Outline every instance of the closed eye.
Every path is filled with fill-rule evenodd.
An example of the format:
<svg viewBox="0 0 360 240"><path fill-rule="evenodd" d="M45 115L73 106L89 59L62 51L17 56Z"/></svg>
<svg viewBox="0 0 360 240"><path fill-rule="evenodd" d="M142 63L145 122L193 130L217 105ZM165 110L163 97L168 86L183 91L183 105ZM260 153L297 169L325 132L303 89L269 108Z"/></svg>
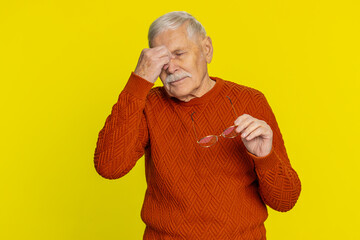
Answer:
<svg viewBox="0 0 360 240"><path fill-rule="evenodd" d="M183 52L179 52L181 53L175 53L176 56L181 56L185 53Z"/></svg>

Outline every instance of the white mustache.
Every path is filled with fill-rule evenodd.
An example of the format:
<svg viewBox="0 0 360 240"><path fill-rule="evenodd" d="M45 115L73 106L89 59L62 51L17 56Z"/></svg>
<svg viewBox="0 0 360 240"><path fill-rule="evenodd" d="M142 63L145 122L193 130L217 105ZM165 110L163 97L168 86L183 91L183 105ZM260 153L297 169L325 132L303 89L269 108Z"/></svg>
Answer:
<svg viewBox="0 0 360 240"><path fill-rule="evenodd" d="M186 72L179 72L181 73L177 73L171 74L167 76L165 81L167 82L165 83L170 83L186 77L191 77L192 75L190 73Z"/></svg>

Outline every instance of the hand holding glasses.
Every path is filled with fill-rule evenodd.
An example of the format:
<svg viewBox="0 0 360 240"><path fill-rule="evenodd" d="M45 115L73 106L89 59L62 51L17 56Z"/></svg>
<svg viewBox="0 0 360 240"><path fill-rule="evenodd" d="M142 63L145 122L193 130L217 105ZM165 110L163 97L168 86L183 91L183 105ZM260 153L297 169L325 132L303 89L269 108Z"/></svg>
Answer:
<svg viewBox="0 0 360 240"><path fill-rule="evenodd" d="M197 142L201 147L210 147L217 143L220 136L227 138L234 138L241 133L242 140L245 146L249 152L259 157L262 157L267 155L271 152L272 148L273 133L271 128L265 121L254 118L247 114L243 114L239 118L232 103L231 99L227 96L230 102L235 115L237 118L235 121L235 125L233 125L224 130L220 135L209 135L198 140L199 139L196 131L194 121L192 116L194 113L191 114L191 118L193 123L193 126Z"/></svg>
<svg viewBox="0 0 360 240"><path fill-rule="evenodd" d="M219 135L209 135L198 140L197 133L195 127L194 121L193 118L193 114L195 113L194 111L191 115L191 117L195 134L197 141L198 144L202 147L210 147L214 145L214 144L218 142L218 137L223 136L221 137L228 138L235 138L235 137L240 134L234 130L237 128L237 125L235 125L231 126L226 129ZM236 116L237 116L236 112L234 108L231 100L230 97L227 96L230 102L235 115Z"/></svg>

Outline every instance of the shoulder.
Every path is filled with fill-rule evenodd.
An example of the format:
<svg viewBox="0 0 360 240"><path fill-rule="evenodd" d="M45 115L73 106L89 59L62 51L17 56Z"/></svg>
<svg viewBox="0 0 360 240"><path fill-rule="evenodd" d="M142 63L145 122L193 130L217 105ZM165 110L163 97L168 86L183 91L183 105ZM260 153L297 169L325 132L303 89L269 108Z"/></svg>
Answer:
<svg viewBox="0 0 360 240"><path fill-rule="evenodd" d="M147 96L147 101L157 101L165 98L165 95L163 87L154 87L156 88L152 88L149 92Z"/></svg>
<svg viewBox="0 0 360 240"><path fill-rule="evenodd" d="M167 105L169 105L167 96L163 87L153 87L149 92L146 98L146 104L145 102L146 108L156 109L160 110L166 108Z"/></svg>
<svg viewBox="0 0 360 240"><path fill-rule="evenodd" d="M258 100L265 98L264 94L259 90L251 87L240 84L227 80L221 79L224 83L224 92L225 94L229 94L237 98L244 99L249 98L256 99L260 99Z"/></svg>
<svg viewBox="0 0 360 240"><path fill-rule="evenodd" d="M223 92L224 96L228 96L231 100L238 113L246 113L259 119L265 119L264 115L265 117L269 113L271 109L264 94L260 90L247 86L232 82L227 80L223 80L224 82L224 90Z"/></svg>

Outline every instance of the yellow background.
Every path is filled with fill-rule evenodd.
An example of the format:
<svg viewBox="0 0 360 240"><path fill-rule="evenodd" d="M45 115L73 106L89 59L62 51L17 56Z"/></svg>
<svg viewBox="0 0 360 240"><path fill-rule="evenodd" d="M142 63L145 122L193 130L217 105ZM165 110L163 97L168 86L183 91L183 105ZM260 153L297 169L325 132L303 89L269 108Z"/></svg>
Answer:
<svg viewBox="0 0 360 240"><path fill-rule="evenodd" d="M145 191L144 158L140 159L132 171L122 178L114 181L102 179L93 168L93 156L98 134L131 73L135 68L141 50L147 46L147 30L153 20L169 11L184 10L194 15L202 23L213 40L214 58L209 67L210 74L261 90L266 96L278 120L292 164L301 178L303 190L296 206L289 213L280 213L270 210L266 226L269 239L360 239L359 188L359 132L360 31L359 4L357 0L327 1L246 0L230 1L132 1L128 3L112 0L47 0L40 1L0 0L1 151L0 180L0 239L141 239L145 226L141 220L140 213Z"/></svg>

